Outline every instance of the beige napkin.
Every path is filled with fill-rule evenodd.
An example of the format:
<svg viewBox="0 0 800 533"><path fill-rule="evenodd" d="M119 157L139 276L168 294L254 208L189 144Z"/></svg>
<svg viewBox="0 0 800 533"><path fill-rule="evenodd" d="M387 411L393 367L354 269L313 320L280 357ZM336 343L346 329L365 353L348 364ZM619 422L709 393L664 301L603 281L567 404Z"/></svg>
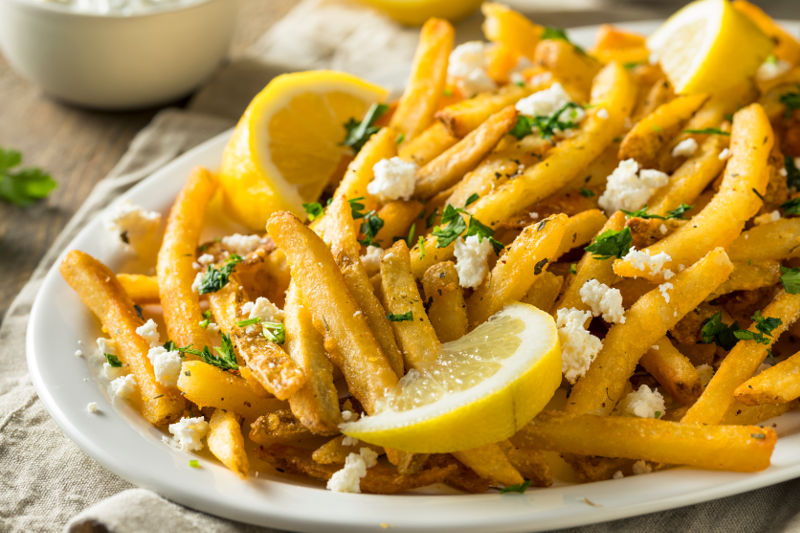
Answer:
<svg viewBox="0 0 800 533"><path fill-rule="evenodd" d="M308 0L299 4L288 16L272 28L247 55L227 65L199 92L187 111L169 110L162 112L135 138L126 154L106 179L100 182L58 238L12 304L0 329L0 532L49 531L132 533L142 531L208 531L212 532L271 531L202 514L167 501L151 491L136 488L98 465L62 434L37 397L24 364L25 333L29 312L42 278L75 234L115 197L181 153L232 125L251 97L277 72L308 68L339 68L397 88L402 85L402 75L413 53L416 31L400 28L381 16L345 0ZM581 533L615 531L800 531L800 520L795 516L800 510L800 479L776 486L696 506L578 529ZM594 10L571 13L544 0L536 0L550 9L539 20L564 26L596 22L608 17L608 11ZM478 35L478 16L458 26L461 41ZM616 18L642 17L648 9L639 6Z"/></svg>

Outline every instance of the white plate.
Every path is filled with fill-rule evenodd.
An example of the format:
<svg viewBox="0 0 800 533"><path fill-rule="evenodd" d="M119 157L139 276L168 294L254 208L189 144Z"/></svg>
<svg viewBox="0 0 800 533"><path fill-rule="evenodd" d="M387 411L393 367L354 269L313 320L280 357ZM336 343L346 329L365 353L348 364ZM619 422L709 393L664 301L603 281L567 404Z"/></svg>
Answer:
<svg viewBox="0 0 800 533"><path fill-rule="evenodd" d="M188 467L190 455L173 450L161 442L162 435L126 406L112 406L103 387L95 381L85 359L72 356L80 341L86 353L94 349L94 340L98 335L96 323L54 267L47 275L33 307L27 333L27 356L31 376L42 401L66 434L106 468L140 486L152 489L172 500L201 511L254 524L301 531L378 531L386 523L395 531L523 531L541 530L587 524L678 507L755 489L800 476L800 414L796 413L778 419L779 440L769 470L754 474L677 469L610 481L529 491L525 494L435 495L410 494L389 496L333 493L298 480L260 478L242 481L214 461L200 457L201 469ZM195 148L151 176L122 196L142 206L165 212L195 164L216 168L230 133L226 132ZM67 248L84 250L115 267L121 258L106 243L110 240L100 216L90 222ZM591 44L596 27L571 30L570 35L581 44ZM654 22L623 25L635 31L648 32L656 26ZM103 414L88 414L86 404L97 402ZM786 26L796 33L800 24L786 22Z"/></svg>

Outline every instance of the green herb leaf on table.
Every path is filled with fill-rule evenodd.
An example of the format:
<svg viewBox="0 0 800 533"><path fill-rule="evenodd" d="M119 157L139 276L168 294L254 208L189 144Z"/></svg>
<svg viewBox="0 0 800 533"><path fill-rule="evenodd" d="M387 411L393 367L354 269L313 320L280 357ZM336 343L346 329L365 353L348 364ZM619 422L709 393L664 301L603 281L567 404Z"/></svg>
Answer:
<svg viewBox="0 0 800 533"><path fill-rule="evenodd" d="M41 169L33 167L11 170L23 163L20 151L0 147L0 199L13 204L24 207L48 196L52 190L56 188L57 184L50 175Z"/></svg>

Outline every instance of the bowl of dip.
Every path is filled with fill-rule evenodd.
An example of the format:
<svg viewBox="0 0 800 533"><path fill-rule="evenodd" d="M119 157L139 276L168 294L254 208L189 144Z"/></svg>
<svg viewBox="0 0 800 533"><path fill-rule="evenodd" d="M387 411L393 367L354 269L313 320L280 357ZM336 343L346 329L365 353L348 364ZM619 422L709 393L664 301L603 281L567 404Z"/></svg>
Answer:
<svg viewBox="0 0 800 533"><path fill-rule="evenodd" d="M186 95L210 77L226 56L235 25L238 0L0 0L0 48L10 64L21 76L40 86L46 94L69 103L100 109L134 109L165 103Z"/></svg>

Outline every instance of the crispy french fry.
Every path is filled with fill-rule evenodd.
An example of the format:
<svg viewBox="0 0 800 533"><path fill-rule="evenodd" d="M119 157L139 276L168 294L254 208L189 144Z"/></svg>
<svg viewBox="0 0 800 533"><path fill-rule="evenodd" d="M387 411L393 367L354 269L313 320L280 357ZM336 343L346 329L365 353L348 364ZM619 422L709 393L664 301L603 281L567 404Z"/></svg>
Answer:
<svg viewBox="0 0 800 533"><path fill-rule="evenodd" d="M677 275L671 281L673 287L668 290L669 301L665 301L665 296L658 287L643 296L627 311L625 323L613 325L605 337L602 348L595 358L586 374L575 384L568 399L566 410L571 413L610 413L622 397L627 383L642 355L686 314L697 306L719 285L729 276L733 266L722 248L716 248L695 264Z"/></svg>
<svg viewBox="0 0 800 533"><path fill-rule="evenodd" d="M781 404L789 402L800 397L800 351L770 368L751 378L735 389L734 394L736 399L746 404Z"/></svg>
<svg viewBox="0 0 800 533"><path fill-rule="evenodd" d="M539 415L513 438L514 443L565 453L646 460L660 463L693 466L698 468L746 472L762 470L768 467L777 436L773 429L754 426L696 426L649 418L619 417L607 417L588 414L580 415L552 412L546 412Z"/></svg>
<svg viewBox="0 0 800 533"><path fill-rule="evenodd" d="M452 454L455 458L467 466L483 478L506 485L517 485L523 483L524 479L520 473L511 462L498 444L490 444L466 451L456 452Z"/></svg>
<svg viewBox="0 0 800 533"><path fill-rule="evenodd" d="M457 136L452 135L448 128L440 121L436 121L418 135L402 145L398 154L404 160L414 161L418 165L423 166L459 141Z"/></svg>
<svg viewBox="0 0 800 533"><path fill-rule="evenodd" d="M397 378L381 348L369 328L365 316L357 313L360 309L346 287L344 278L326 245L316 234L288 212L278 212L271 216L267 224L269 234L286 255L292 270L293 279L297 284L306 300L314 302L311 311L318 329L323 328L325 337L329 339L336 352L334 362L342 371L351 391L368 413L374 412L376 403L396 385Z"/></svg>
<svg viewBox="0 0 800 533"><path fill-rule="evenodd" d="M413 242L416 235L424 232L425 226L425 220L418 220L423 210L423 205L419 202L413 200L407 201L398 200L389 202L383 205L378 212L378 216L384 221L384 225L378 232L375 237L375 241L384 246L389 246L399 238L408 239L409 234L411 234L410 242ZM414 228L413 233L411 230L412 224Z"/></svg>
<svg viewBox="0 0 800 533"><path fill-rule="evenodd" d="M780 265L777 261L739 262L734 260L734 269L730 277L712 293L711 298L715 298L736 291L744 290L749 291L777 284L781 276Z"/></svg>
<svg viewBox="0 0 800 533"><path fill-rule="evenodd" d="M695 401L701 392L701 386L700 377L690 360L676 349L667 337L662 337L643 355L640 361L641 366L647 370L672 397L683 405L688 405Z"/></svg>
<svg viewBox="0 0 800 533"><path fill-rule="evenodd" d="M516 110L513 106L509 106L490 116L487 120L457 143L417 171L416 178L415 195L421 198L428 198L453 185L469 171L476 167L485 156L515 124L517 116Z"/></svg>
<svg viewBox="0 0 800 533"><path fill-rule="evenodd" d="M630 32L609 24L602 24L598 30L594 48L591 53L604 64L612 61L616 61L626 64L645 63L649 62L649 51L647 50L645 37L637 33Z"/></svg>
<svg viewBox="0 0 800 533"><path fill-rule="evenodd" d="M544 272L549 262L553 261L556 257L563 238L568 218L562 214L528 225L501 256L485 281L474 292L467 302L467 307L470 324L473 328L510 303L520 300L527 293L537 276Z"/></svg>
<svg viewBox="0 0 800 533"><path fill-rule="evenodd" d="M343 441L346 437L342 435L333 438L313 451L312 454L312 459L319 464L344 464L347 456L351 453L358 453L361 447L365 447L369 448L379 454L383 453L383 449L361 441L356 441L356 443L351 445L345 445Z"/></svg>
<svg viewBox="0 0 800 533"><path fill-rule="evenodd" d="M501 4L490 2L486 2L481 5L481 10L485 18L482 27L485 38L492 42L499 43L533 61L536 46L544 29L542 26L533 23L523 15Z"/></svg>
<svg viewBox="0 0 800 533"><path fill-rule="evenodd" d="M363 198L362 202L367 210L374 209L378 206L375 201L367 192L367 186L374 176L373 168L380 160L390 158L397 154L397 141L398 131L391 127L383 127L378 132L371 136L349 165L342 180L336 189L334 197L344 197L348 199ZM319 223L315 220L315 225Z"/></svg>
<svg viewBox="0 0 800 533"><path fill-rule="evenodd" d="M520 87L515 84L511 84L502 87L494 93L483 93L469 99L447 106L436 113L436 118L444 124L452 135L458 138L462 138L475 129L493 114L505 108L510 105L514 105L517 101L531 93L533 89L528 87Z"/></svg>
<svg viewBox="0 0 800 533"><path fill-rule="evenodd" d="M208 331L199 325L203 319L199 301L199 295L191 288L197 273L193 266L198 242L204 218L203 213L217 187L217 180L209 171L199 166L192 173L171 208L156 266L160 296L168 337L179 346L191 345L199 349L211 345Z"/></svg>
<svg viewBox="0 0 800 533"><path fill-rule="evenodd" d="M120 351L118 356L123 365L136 379L140 398L139 408L143 416L153 425L164 425L180 418L184 407L184 401L174 388L164 386L156 381L151 363L147 355L150 347L148 342L135 332L143 324L143 320L137 315L132 302L112 272L103 264L89 255L77 250L71 250L65 257L59 267L59 271L70 286L75 290L82 301L101 322L104 328L118 345Z"/></svg>
<svg viewBox="0 0 800 533"><path fill-rule="evenodd" d="M586 245L596 235L606 223L607 219L603 213L597 209L591 209L579 213L568 218L565 225L563 238L555 257L560 257L576 247Z"/></svg>
<svg viewBox="0 0 800 533"><path fill-rule="evenodd" d="M131 274L121 273L116 275L119 282L132 301L136 303L150 303L159 302L159 293L158 282L155 277L141 274Z"/></svg>
<svg viewBox="0 0 800 533"><path fill-rule="evenodd" d="M298 421L289 410L279 408L260 416L252 422L250 426L249 437L255 443L267 446L278 443L281 444L288 444L299 440L306 439L312 436L308 428Z"/></svg>
<svg viewBox="0 0 800 533"><path fill-rule="evenodd" d="M794 65L800 64L800 41L779 25L760 8L753 4L744 0L734 0L733 7L743 13L765 33L771 37L777 44L773 52L775 56Z"/></svg>
<svg viewBox="0 0 800 533"><path fill-rule="evenodd" d="M794 322L800 317L800 294L789 294L781 290L762 312L763 317L776 317L782 322L772 331L767 344L762 344L753 340L739 340L724 359L700 397L680 422L696 424L710 424L719 423L733 400L736 388L751 377L766 357L768 351L776 339ZM754 331L752 324L750 330Z"/></svg>
<svg viewBox="0 0 800 533"><path fill-rule="evenodd" d="M224 465L238 475L241 479L246 479L249 473L249 461L244 446L244 439L239 421L233 413L220 409L215 409L209 421L210 428L207 438L208 448Z"/></svg>
<svg viewBox="0 0 800 533"><path fill-rule="evenodd" d="M457 339L466 334L468 325L465 303L463 293L454 264L450 260L435 265L426 270L422 280L424 293L427 302L429 302L428 313L429 318L439 340L446 342Z"/></svg>
<svg viewBox="0 0 800 533"><path fill-rule="evenodd" d="M448 59L453 46L454 30L450 23L441 19L431 18L422 27L410 77L403 95L391 119L391 125L404 134L410 140L430 125L445 88Z"/></svg>
<svg viewBox="0 0 800 533"><path fill-rule="evenodd" d="M651 115L656 109L672 100L675 96L672 85L662 75L651 84L649 89L640 91L631 119L633 124L640 122L643 118Z"/></svg>
<svg viewBox="0 0 800 533"><path fill-rule="evenodd" d="M661 272L642 271L633 266L630 260L619 259L614 262L614 270L617 275L631 277L639 276L658 281L663 278L665 269L678 270L680 265L686 266L693 263L714 247L730 245L741 232L746 221L756 213L761 206L768 179L767 162L774 138L770 124L760 104L753 104L735 113L731 141L732 157L728 162L720 189L706 207L678 230L644 250L651 256L664 252L670 257Z"/></svg>
<svg viewBox="0 0 800 533"><path fill-rule="evenodd" d="M759 424L768 420L782 415L792 409L796 409L799 404L795 401L786 403L776 404L746 405L735 399L734 399L723 418L720 424L731 425L742 425Z"/></svg>
<svg viewBox="0 0 800 533"><path fill-rule="evenodd" d="M536 278L526 294L520 301L527 303L545 311L551 311L555 302L558 297L564 282L564 278L549 271L546 271Z"/></svg>
<svg viewBox="0 0 800 533"><path fill-rule="evenodd" d="M524 478L530 481L531 486L540 487L547 487L553 485L553 474L547 458L543 452L537 449L531 448L520 448L507 441L498 443L508 459Z"/></svg>
<svg viewBox="0 0 800 533"><path fill-rule="evenodd" d="M198 361L184 361L178 381L178 388L186 398L200 407L211 407L228 410L238 414L249 420L253 420L260 416L286 406L285 402L272 398L262 398L255 394L245 379L198 360Z"/></svg>
<svg viewBox="0 0 800 533"><path fill-rule="evenodd" d="M543 67L570 89L578 91L582 98L588 96L593 80L602 66L596 59L579 49L569 41L561 39L547 39L539 42L536 47L533 60L535 65Z"/></svg>
<svg viewBox="0 0 800 533"><path fill-rule="evenodd" d="M800 250L800 218L782 218L778 220L758 225L740 234L737 239L732 242L729 248L729 254L732 260L740 262L779 261L791 256L796 256Z"/></svg>

